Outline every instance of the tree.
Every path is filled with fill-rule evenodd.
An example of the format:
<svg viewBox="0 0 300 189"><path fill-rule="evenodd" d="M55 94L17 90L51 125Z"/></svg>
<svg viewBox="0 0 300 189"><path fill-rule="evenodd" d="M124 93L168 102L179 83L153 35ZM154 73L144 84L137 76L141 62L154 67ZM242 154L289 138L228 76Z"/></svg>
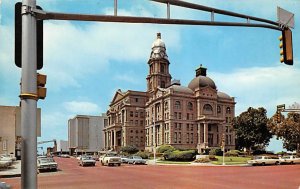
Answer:
<svg viewBox="0 0 300 189"><path fill-rule="evenodd" d="M121 146L121 151L124 153L130 154L134 154L138 152L139 151L138 148L137 148L134 146L123 146L122 148Z"/></svg>
<svg viewBox="0 0 300 189"><path fill-rule="evenodd" d="M242 113L237 117L233 120L233 124L236 134L236 145L237 149L240 149L245 148L248 150L250 150L255 147L265 147L269 142L272 135L269 128L267 126L268 119L266 113L267 113L266 109L265 109L261 107L257 109L250 107L249 107L247 111Z"/></svg>
<svg viewBox="0 0 300 189"><path fill-rule="evenodd" d="M272 133L283 140L283 145L286 149L291 151L295 150L300 151L299 147L300 143L300 114L298 113L287 113L287 118L283 119L281 123L277 123L274 118L274 116L270 119L268 123L268 127L271 129Z"/></svg>

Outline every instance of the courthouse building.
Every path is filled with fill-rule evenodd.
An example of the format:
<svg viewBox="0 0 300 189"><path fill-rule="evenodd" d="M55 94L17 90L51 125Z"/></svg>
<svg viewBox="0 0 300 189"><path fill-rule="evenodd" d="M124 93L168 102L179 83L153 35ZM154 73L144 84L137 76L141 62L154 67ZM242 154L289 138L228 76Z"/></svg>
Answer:
<svg viewBox="0 0 300 189"><path fill-rule="evenodd" d="M119 150L123 146L135 146L141 150L153 151L153 147L168 144L180 148L196 149L200 152L206 149L221 146L222 137L225 141L225 145L227 150L235 148L235 134L232 127L231 121L235 114L235 102L234 98L223 92L218 91L216 84L211 78L207 76L207 69L201 65L196 71L195 76L187 86L182 86L178 80L171 81L172 77L169 71L170 63L166 51L165 43L161 39L160 33L158 33L157 38L152 45L152 50L148 61L149 69L149 74L146 78L147 82L147 92L129 90L125 92L118 90L113 99L107 112L108 120L108 125L104 128L105 142L105 149Z"/></svg>

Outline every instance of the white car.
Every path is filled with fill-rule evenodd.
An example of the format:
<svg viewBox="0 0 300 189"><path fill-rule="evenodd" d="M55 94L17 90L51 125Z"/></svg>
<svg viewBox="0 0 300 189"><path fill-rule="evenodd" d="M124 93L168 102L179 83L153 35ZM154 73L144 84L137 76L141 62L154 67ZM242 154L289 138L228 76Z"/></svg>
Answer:
<svg viewBox="0 0 300 189"><path fill-rule="evenodd" d="M92 157L93 156L81 156L79 162L78 160L78 164L81 166L85 166L88 165L95 166L96 162Z"/></svg>
<svg viewBox="0 0 300 189"><path fill-rule="evenodd" d="M120 166L122 162L121 160L121 156L120 158L116 153L110 152L100 157L99 160L102 166L106 165L110 166L111 165L115 165Z"/></svg>
<svg viewBox="0 0 300 189"><path fill-rule="evenodd" d="M250 165L277 165L281 162L280 161L278 157L268 156L255 156L253 160L249 160L246 162Z"/></svg>
<svg viewBox="0 0 300 189"><path fill-rule="evenodd" d="M49 170L53 171L57 171L58 166L56 162L55 162L53 158L38 158L37 161L37 167L39 171Z"/></svg>
<svg viewBox="0 0 300 189"><path fill-rule="evenodd" d="M284 156L280 158L280 164L293 164L300 163L300 158L293 155L288 155L290 156Z"/></svg>

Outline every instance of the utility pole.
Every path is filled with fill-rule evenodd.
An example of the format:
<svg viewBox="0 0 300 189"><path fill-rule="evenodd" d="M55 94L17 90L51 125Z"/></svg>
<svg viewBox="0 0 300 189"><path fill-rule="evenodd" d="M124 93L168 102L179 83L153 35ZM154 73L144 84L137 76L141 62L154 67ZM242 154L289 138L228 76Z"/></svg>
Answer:
<svg viewBox="0 0 300 189"><path fill-rule="evenodd" d="M37 139L37 98L38 100L37 91L37 72L36 74L37 66L37 58L36 54L37 50L36 41L36 18L32 11L32 8L36 8L36 0L23 0L21 12L22 16L22 58L21 56L22 64L22 76L21 80L22 82L20 99L21 97L21 125L22 147L21 176L21 189L37 189L37 163L36 159Z"/></svg>

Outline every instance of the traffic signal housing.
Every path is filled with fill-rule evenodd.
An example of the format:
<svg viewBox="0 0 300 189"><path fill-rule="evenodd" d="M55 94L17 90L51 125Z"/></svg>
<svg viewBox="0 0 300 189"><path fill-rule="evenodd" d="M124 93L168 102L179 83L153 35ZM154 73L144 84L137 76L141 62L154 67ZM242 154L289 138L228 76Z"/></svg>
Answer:
<svg viewBox="0 0 300 189"><path fill-rule="evenodd" d="M276 112L276 116L275 119L277 123L280 123L281 121L281 113L278 109Z"/></svg>
<svg viewBox="0 0 300 189"><path fill-rule="evenodd" d="M37 95L38 99L45 99L46 95L47 89L45 88L47 77L46 75L37 73Z"/></svg>
<svg viewBox="0 0 300 189"><path fill-rule="evenodd" d="M279 38L280 42L279 48L280 46L280 53L281 57L280 61L281 63L283 62L288 65L293 65L293 53L292 36L292 32L289 28L285 28L282 32L282 34Z"/></svg>

